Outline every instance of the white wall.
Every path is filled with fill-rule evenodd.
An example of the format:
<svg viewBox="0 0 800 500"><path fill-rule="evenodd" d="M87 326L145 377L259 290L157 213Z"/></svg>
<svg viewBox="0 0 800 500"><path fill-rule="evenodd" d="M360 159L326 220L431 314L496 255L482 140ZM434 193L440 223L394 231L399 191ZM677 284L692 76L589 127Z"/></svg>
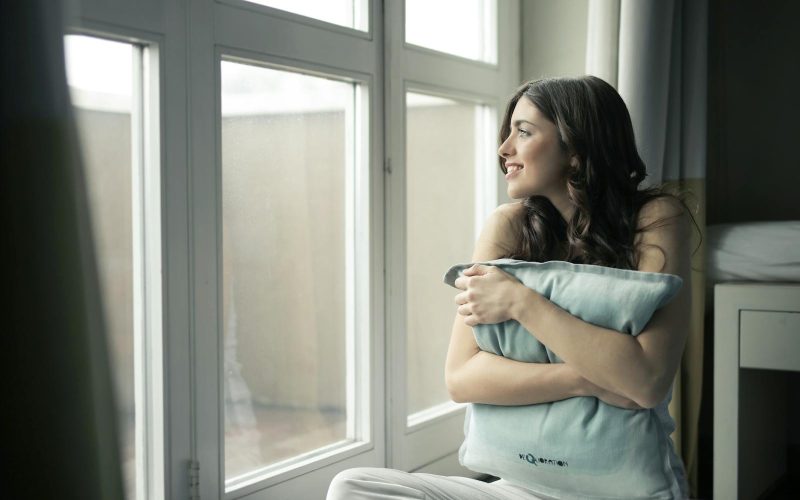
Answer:
<svg viewBox="0 0 800 500"><path fill-rule="evenodd" d="M522 5L521 40L522 46L522 78L526 80L543 77L564 76L579 76L585 74L585 62L588 10L588 0L523 0Z"/></svg>

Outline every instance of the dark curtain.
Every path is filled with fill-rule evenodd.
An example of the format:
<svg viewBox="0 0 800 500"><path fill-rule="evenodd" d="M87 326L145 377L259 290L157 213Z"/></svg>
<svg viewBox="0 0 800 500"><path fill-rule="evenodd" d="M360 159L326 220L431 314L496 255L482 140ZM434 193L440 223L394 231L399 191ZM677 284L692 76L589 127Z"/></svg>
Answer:
<svg viewBox="0 0 800 500"><path fill-rule="evenodd" d="M66 83L60 2L30 0L0 2L2 93L0 109L0 140L3 244L6 296L2 321L4 370L2 398L3 463L0 497L8 499L121 499L123 494L113 397L84 177Z"/></svg>

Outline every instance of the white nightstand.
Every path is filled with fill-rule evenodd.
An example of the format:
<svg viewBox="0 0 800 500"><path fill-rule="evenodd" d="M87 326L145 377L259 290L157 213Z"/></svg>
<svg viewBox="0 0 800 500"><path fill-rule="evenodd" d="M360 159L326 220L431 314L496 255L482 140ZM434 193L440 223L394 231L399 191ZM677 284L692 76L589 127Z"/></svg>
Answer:
<svg viewBox="0 0 800 500"><path fill-rule="evenodd" d="M786 371L800 371L800 284L776 283L724 283L715 286L714 309L714 498L724 500L756 498L786 472L787 400Z"/></svg>

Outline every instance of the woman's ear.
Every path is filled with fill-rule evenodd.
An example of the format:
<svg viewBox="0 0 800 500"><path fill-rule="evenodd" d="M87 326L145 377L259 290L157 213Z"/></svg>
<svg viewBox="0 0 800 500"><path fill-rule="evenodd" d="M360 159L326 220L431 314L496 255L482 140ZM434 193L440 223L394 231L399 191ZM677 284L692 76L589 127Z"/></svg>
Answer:
<svg viewBox="0 0 800 500"><path fill-rule="evenodd" d="M569 158L569 160L571 167L576 168L580 165L580 161L578 155L576 154L571 154Z"/></svg>

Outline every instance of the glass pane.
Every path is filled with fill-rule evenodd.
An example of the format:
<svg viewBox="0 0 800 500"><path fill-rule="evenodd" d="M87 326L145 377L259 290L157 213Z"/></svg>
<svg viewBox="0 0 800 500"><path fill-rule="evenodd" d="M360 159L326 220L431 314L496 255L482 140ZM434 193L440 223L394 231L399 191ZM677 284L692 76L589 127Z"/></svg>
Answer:
<svg viewBox="0 0 800 500"><path fill-rule="evenodd" d="M270 465L347 439L347 391L346 376L347 292L346 288L348 225L346 211L354 189L346 170L351 170L355 84L225 61L221 62L222 102L222 180L225 431L225 476L228 481Z"/></svg>
<svg viewBox="0 0 800 500"><path fill-rule="evenodd" d="M451 401L444 382L444 366L455 310L453 289L443 284L440 278L451 265L470 261L475 237L476 187L475 182L476 162L479 155L476 143L481 105L412 93L407 93L407 143L406 147L407 183L407 393L408 415Z"/></svg>
<svg viewBox="0 0 800 500"><path fill-rule="evenodd" d="M122 462L127 498L136 499L136 462L138 450L135 445L135 419L138 409L135 404L134 309L133 285L132 150L131 142L133 66L133 48L130 44L113 42L84 36L66 36L65 41L68 82L77 123L84 162L90 209L99 268L101 290L109 337L109 346L120 420Z"/></svg>
<svg viewBox="0 0 800 500"><path fill-rule="evenodd" d="M249 2L267 6L339 25L364 31L368 31L367 14L367 0L244 0Z"/></svg>
<svg viewBox="0 0 800 500"><path fill-rule="evenodd" d="M406 0L405 23L405 38L407 43L466 58L493 63L497 60L496 50L497 44L496 14L497 10L496 0Z"/></svg>

